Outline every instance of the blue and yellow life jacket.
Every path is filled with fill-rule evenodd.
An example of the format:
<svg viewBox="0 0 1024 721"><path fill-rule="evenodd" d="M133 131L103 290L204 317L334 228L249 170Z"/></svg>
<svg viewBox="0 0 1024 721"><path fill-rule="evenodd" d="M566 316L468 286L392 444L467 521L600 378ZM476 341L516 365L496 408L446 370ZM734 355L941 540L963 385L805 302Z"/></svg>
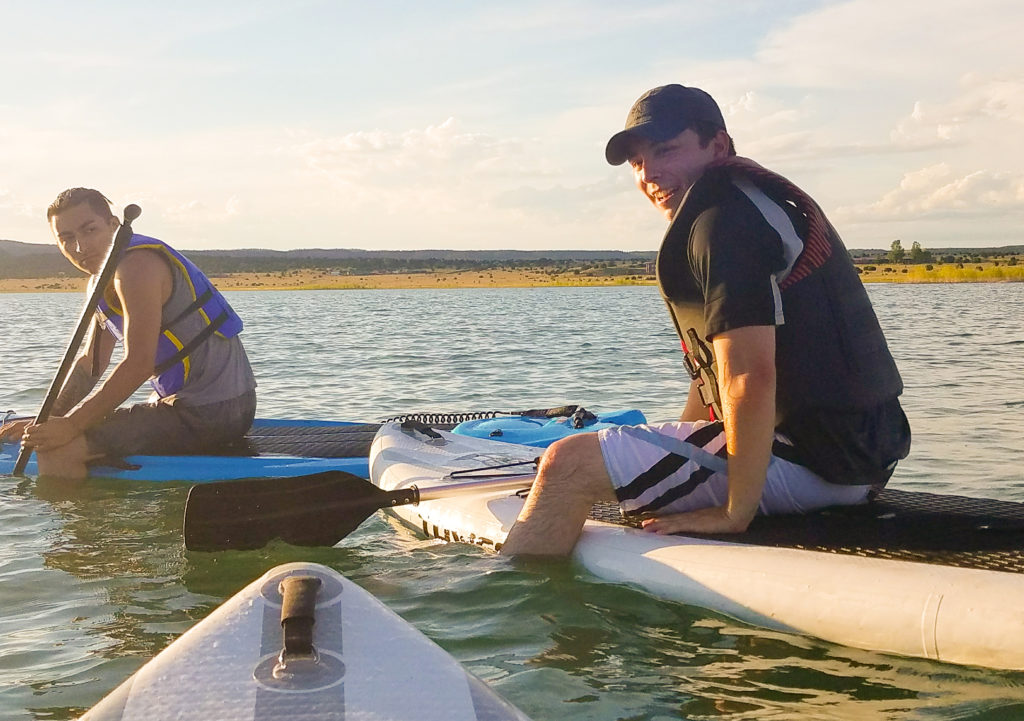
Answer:
<svg viewBox="0 0 1024 721"><path fill-rule="evenodd" d="M191 370L191 354L214 334L224 338L230 338L240 334L244 323L219 291L194 263L162 241L151 237L134 234L125 252L140 249L160 251L173 267L178 269L191 294L193 302L179 314L162 325L154 365L154 372L149 382L160 397L166 397L179 391L188 380ZM97 313L107 329L120 341L124 335L124 318L120 304L111 284L98 304ZM192 315L196 315L203 320L203 328L191 338L180 338L173 328Z"/></svg>

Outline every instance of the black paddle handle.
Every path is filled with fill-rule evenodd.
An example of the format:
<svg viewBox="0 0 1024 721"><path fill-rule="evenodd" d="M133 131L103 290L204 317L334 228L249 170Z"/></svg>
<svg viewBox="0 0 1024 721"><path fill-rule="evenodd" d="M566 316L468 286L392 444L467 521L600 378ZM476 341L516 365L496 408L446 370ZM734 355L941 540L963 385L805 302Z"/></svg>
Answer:
<svg viewBox="0 0 1024 721"><path fill-rule="evenodd" d="M60 365L53 379L38 413L35 418L35 424L45 422L49 417L53 406L77 355L79 348L92 320L96 307L113 275L120 257L130 241L133 234L130 223L142 213L139 205L131 204L124 208L124 220L117 232L90 295L82 309L79 320ZM23 445L19 452L13 471L13 475L22 476L32 451L31 446Z"/></svg>

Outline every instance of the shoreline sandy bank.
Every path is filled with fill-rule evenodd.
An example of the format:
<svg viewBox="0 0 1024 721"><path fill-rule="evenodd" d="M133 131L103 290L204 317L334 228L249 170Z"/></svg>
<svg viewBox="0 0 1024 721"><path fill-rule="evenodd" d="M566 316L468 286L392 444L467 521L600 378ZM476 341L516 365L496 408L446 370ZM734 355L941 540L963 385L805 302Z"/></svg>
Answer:
<svg viewBox="0 0 1024 721"><path fill-rule="evenodd" d="M241 273L213 276L214 283L222 291L245 290L320 290L536 287L576 287L638 285L655 285L655 277L644 275L593 275L544 269L500 270L496 269L417 273L390 273L366 275L339 275L313 270L296 270L279 272ZM988 282L1024 282L1024 266L995 266L991 263L983 263L969 268L957 268L952 265L940 265L928 271L924 266L874 266L869 272L862 269L861 278L864 282L915 283ZM0 293L37 292L83 292L86 286L85 276L65 276L53 278L15 279L0 279Z"/></svg>
<svg viewBox="0 0 1024 721"><path fill-rule="evenodd" d="M570 273L548 272L544 270L484 270L419 273L398 273L363 275L338 275L312 270L299 270L267 273L240 273L212 276L213 283L222 291L245 290L396 289L516 287L586 286L654 285L654 276L592 276ZM0 292L65 292L84 291L86 284L85 276L32 279L0 279Z"/></svg>

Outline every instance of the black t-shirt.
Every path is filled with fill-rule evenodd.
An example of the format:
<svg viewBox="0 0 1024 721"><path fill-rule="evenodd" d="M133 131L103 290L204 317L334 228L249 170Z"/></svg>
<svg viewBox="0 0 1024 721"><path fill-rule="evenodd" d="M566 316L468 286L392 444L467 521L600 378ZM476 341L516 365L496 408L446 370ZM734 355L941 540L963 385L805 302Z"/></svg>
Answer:
<svg viewBox="0 0 1024 721"><path fill-rule="evenodd" d="M787 264L780 236L765 220L754 205L734 187L734 191L721 203L710 208L699 215L690 234L689 259L693 274L702 290L704 308L705 334L708 339L721 332L743 327L781 325L784 319L776 275L785 269Z"/></svg>

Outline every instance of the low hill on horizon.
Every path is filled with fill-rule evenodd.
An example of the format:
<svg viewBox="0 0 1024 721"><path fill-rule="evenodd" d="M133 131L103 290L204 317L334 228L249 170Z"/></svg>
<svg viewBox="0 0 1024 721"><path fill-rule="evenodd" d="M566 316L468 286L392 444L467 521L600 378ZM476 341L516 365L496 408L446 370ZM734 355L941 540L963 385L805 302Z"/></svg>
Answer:
<svg viewBox="0 0 1024 721"><path fill-rule="evenodd" d="M656 255L656 251L586 250L528 250L506 249L470 250L437 249L395 250L373 250L349 248L312 248L281 250L253 248L200 250L181 248L181 252L190 256L259 257L298 257L320 259L343 259L367 257L403 257L417 259L436 259L445 260L460 259L483 260L530 260L544 258L557 260L624 259ZM47 255L60 254L55 244L42 244L0 239L0 253L15 257L42 254Z"/></svg>
<svg viewBox="0 0 1024 721"><path fill-rule="evenodd" d="M461 269L510 264L541 265L604 262L631 262L642 263L654 259L656 251L578 250L557 250L543 251L504 249L486 250L380 250L311 248L290 250L250 249L195 250L182 248L182 252L209 274L252 272L271 272L309 268L349 271L354 273L391 272L398 270L410 271L441 268L448 269ZM0 239L0 278L45 278L76 273L54 244L27 243Z"/></svg>
<svg viewBox="0 0 1024 721"><path fill-rule="evenodd" d="M312 268L363 274L385 272L496 267L504 265L544 266L602 262L643 263L654 260L657 251L579 250L517 250L513 249L469 250L426 249L419 250L309 249L280 250L254 249L181 250L208 274L267 272ZM78 273L60 253L55 244L28 243L0 239L0 278L46 278ZM1024 254L1024 245L987 248L929 248L932 255L981 256ZM850 249L851 256L858 262L878 260L887 253L881 249Z"/></svg>

